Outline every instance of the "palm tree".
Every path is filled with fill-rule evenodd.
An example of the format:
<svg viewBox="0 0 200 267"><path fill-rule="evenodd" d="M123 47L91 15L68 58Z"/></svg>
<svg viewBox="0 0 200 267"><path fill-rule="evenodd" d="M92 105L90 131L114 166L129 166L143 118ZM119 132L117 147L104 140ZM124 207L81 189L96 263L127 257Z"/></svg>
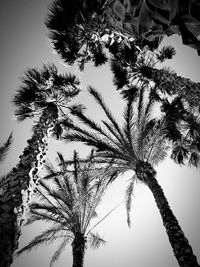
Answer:
<svg viewBox="0 0 200 267"><path fill-rule="evenodd" d="M35 68L27 70L22 78L22 84L21 86L15 95L13 101L16 107L15 115L20 122L27 118L35 118L32 137L27 141L28 145L24 150L20 158L19 162L3 180L1 184L2 193L0 196L0 202L1 208L6 213L8 213L2 223L6 224L6 221L11 210L16 218L18 227L20 227L24 220L24 216L28 207L28 203L39 178L38 174L43 163L46 155L50 136L53 135L59 138L59 134L62 132L62 128L58 118L63 115L63 111L69 104L70 100L78 94L80 90L78 89L79 81L74 75L68 74L61 75L53 64L44 65L41 71ZM11 227L10 232L14 231Z"/></svg>
<svg viewBox="0 0 200 267"><path fill-rule="evenodd" d="M155 103L154 89L145 98L145 88L139 89L136 87L126 92L125 96L128 100L127 101L123 119L123 124L119 125L115 119L99 93L90 86L89 92L104 111L108 121L102 119L102 125L98 124L84 114L79 105L71 106L71 113L76 117L84 124L82 127L75 123L65 122L67 129L72 129L64 135L65 142L74 141L82 142L96 148L95 160L99 163L111 162L112 161L116 169L116 175L132 169L135 173L131 182L127 189L127 211L129 215L131 203L131 197L133 190L134 180L138 179L148 186L153 195L162 218L163 224L165 228L176 258L180 266L199 266L190 246L179 224L170 207L162 189L158 183L154 166L164 159L167 155L169 143L166 137L168 130L165 124L167 118L165 114L158 119L152 117L152 109Z"/></svg>
<svg viewBox="0 0 200 267"><path fill-rule="evenodd" d="M196 83L187 78L182 77L178 75L172 70L170 68L157 66L158 64L162 63L167 59L171 59L176 53L175 49L172 45L165 46L160 49L147 49L143 48L143 50L139 52L133 50L126 46L122 44L113 44L109 50L112 54L111 61L111 69L113 73L113 81L117 89L121 89L124 90L127 86L131 86L139 81L148 84L151 82L153 82L161 92L175 96L179 96L192 108L199 107L200 93L200 83Z"/></svg>
<svg viewBox="0 0 200 267"><path fill-rule="evenodd" d="M80 59L80 67L83 68L85 62L89 61L92 57L96 65L100 65L106 62L107 59L105 54L103 51L101 42L98 39L96 32L102 32L103 28L102 27L103 11L104 1L90 1L86 0L84 1L76 0L72 2L60 0L55 0L50 7L50 11L46 23L47 26L50 30L50 38L52 41L54 49L59 53L64 61L72 65L76 59Z"/></svg>
<svg viewBox="0 0 200 267"><path fill-rule="evenodd" d="M108 185L107 180L112 176L112 172L109 166L99 167L95 164L93 150L90 154L86 163L81 162L77 152L75 151L72 160L65 161L62 154L58 153L57 160L59 164L59 169L48 163L46 166L47 174L39 181L39 185L36 190L35 200L30 205L29 215L26 224L29 225L37 221L43 221L52 224L49 228L36 237L27 245L17 252L17 256L21 255L23 252L27 252L42 245L48 245L57 240L61 240L61 243L51 258L50 267L56 262L63 251L67 243L71 242L73 258L73 267L79 267L83 266L85 251L88 243L91 247L96 248L105 243L98 233L93 233L92 230L104 219L108 216L111 212L92 227L90 225L92 220L97 216L96 209L101 200L104 193Z"/></svg>
<svg viewBox="0 0 200 267"><path fill-rule="evenodd" d="M119 8L116 9L117 1L84 1L76 0L73 4L69 1L59 0L55 0L51 6L46 20L46 24L50 32L49 36L54 48L61 56L64 61L69 64L73 64L75 61L79 61L80 70L84 68L84 62L93 61L96 67L103 64L108 60L108 54L105 53L105 47L114 56L117 62L116 55L120 55L120 50L122 50L121 55L130 61L130 56L135 62L139 53L138 46L142 49L147 45L149 49L155 53L162 62L162 55L168 56L175 51L164 49L159 55L156 50L163 38L155 36L153 42L136 35L133 39L134 32L130 33L130 29L126 30L123 25L121 29L117 26L115 14L120 10L120 7L124 10L125 7L119 2ZM199 90L200 84L193 82L186 78L177 75L177 74L166 69L156 69L154 64L146 73L149 78L174 94L177 94L186 99L191 106L198 106L200 98ZM136 9L143 13L141 10L146 8L145 3L141 4ZM117 69L119 72L119 66L114 65ZM166 51L171 53L165 55ZM126 73L126 68L122 71ZM143 67L143 71L147 71ZM141 20L139 24L141 27Z"/></svg>
<svg viewBox="0 0 200 267"><path fill-rule="evenodd" d="M82 1L80 0L76 0L72 2L63 0L54 0L49 9L49 13L46 20L46 25L50 32L49 37L53 48L67 64L74 64L77 60L82 71L86 62L93 61L95 66L99 66L107 62L108 58L105 48L109 50L113 43L122 43L129 47L135 46L134 39L131 35L122 33L118 28L117 31L111 22L110 24L110 14L108 14L109 8L112 4L113 1L101 0L94 1L86 0ZM153 42L149 42L146 42L147 45Z"/></svg>
<svg viewBox="0 0 200 267"><path fill-rule="evenodd" d="M199 158L200 138L199 103L200 96L199 91L200 83L194 83L187 79L177 75L175 72L168 68L156 68L157 63L163 63L166 59L170 59L177 53L171 45L162 47L162 49L150 51L149 49L145 49L139 53L130 53L130 49L121 45L115 45L115 48L112 52L111 69L113 73L113 82L118 91L120 89L122 94L127 94L129 90L134 91L137 95L136 85L140 88L145 88L146 91L150 91L152 87L154 87L153 94L154 100L160 103L161 110L165 113L165 123L167 130L167 138L173 141L173 152L171 156L177 164L182 164L188 159L189 164L198 167L200 162ZM172 100L169 101L169 96Z"/></svg>
<svg viewBox="0 0 200 267"><path fill-rule="evenodd" d="M18 232L17 233L16 222L16 216L14 216L13 209L8 205L4 205L1 201L0 210L0 240L1 238L0 247L0 258L1 266L9 266L12 262L12 256L14 252L17 247L17 243L16 243ZM11 145L13 141L12 133L8 138L5 143L3 143L0 147L0 162L2 162L5 158L6 157ZM2 185L3 182L9 174L5 175L0 178L0 196L2 197L3 194Z"/></svg>

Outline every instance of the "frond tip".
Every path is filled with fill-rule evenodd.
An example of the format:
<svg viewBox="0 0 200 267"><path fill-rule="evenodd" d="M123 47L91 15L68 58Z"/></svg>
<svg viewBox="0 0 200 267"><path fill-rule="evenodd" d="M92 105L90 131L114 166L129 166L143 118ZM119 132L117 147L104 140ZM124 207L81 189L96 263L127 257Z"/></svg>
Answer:
<svg viewBox="0 0 200 267"><path fill-rule="evenodd" d="M105 245L106 243L106 241L100 237L98 233L94 233L90 232L88 239L88 243L89 242L91 248L95 249L100 247L101 245Z"/></svg>
<svg viewBox="0 0 200 267"><path fill-rule="evenodd" d="M8 152L13 141L13 139L12 132L8 138L5 143L3 143L0 147L0 162L4 160Z"/></svg>

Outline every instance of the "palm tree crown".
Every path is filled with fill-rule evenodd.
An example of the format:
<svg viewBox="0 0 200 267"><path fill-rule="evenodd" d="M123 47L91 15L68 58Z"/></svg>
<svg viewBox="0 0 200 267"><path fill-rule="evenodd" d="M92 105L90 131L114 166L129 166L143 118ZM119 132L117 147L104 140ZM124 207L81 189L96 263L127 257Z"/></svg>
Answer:
<svg viewBox="0 0 200 267"><path fill-rule="evenodd" d="M119 125L112 114L99 93L94 88L90 87L89 92L104 111L108 121L102 120L102 126L85 116L79 105L74 105L71 109L71 113L77 117L82 122L89 127L89 132L85 127L81 127L74 123L67 121L65 122L65 126L70 129L64 136L65 141L80 141L96 148L95 161L99 163L107 162L107 163L111 162L116 169L116 177L120 172L122 173L131 170L136 170L137 165L141 162L148 162L153 166L164 160L167 155L169 145L165 137L165 126L163 122L164 118L159 120L152 116L152 110L155 105L155 101L153 97L153 93L149 93L149 99L148 103L145 103L146 96L144 90L139 91L137 87L132 88L132 91L128 91L123 95L127 100L123 118L123 125ZM128 198L127 203L128 203L133 192L131 191ZM133 178L134 181L135 176Z"/></svg>
<svg viewBox="0 0 200 267"><path fill-rule="evenodd" d="M128 170L134 170L134 174L126 191L126 196L127 220L130 225L130 218L129 214L131 207L131 200L135 179L138 179L147 185L152 192L163 221L168 237L180 266L199 266L196 257L193 253L192 249L184 235L179 224L170 207L162 189L155 178L156 172L153 166L164 160L167 155L170 142L167 137L168 131L168 127L166 127L167 115L160 114L159 118L152 117L152 109L155 103L154 92L153 87L145 100L145 86L139 89L135 87L130 90L125 91L124 96L128 99L124 113L124 118L122 126L118 124L104 102L100 94L94 89L90 87L89 92L95 99L107 116L107 121L102 120L102 126L85 116L78 105L71 108L71 112L90 129L88 131L85 127L81 127L74 123L66 121L66 126L73 131L65 133L64 139L67 141L80 141L96 148L95 161L99 163L112 162L116 169L115 175L110 181L117 177L119 173L125 172Z"/></svg>
<svg viewBox="0 0 200 267"><path fill-rule="evenodd" d="M52 226L33 239L29 244L17 252L17 256L26 251L30 251L31 249L40 245L49 244L58 239L62 240L61 244L52 257L50 266L58 259L61 253L68 242L72 241L72 248L78 240L80 242L79 246L83 246L82 249L84 252L87 241L93 247L97 247L101 244L105 244L105 241L97 234L90 232L97 224L89 228L92 219L97 216L96 209L102 198L108 184L108 180L112 172L108 165L103 168L96 165L94 160L93 150L87 159L87 163L83 163L79 158L76 150L72 160L65 161L62 154L58 153L57 159L59 168L55 168L51 163L46 164L46 169L47 173L44 178L39 181L39 185L36 190L35 200L30 205L29 216L25 225L29 225L37 221L44 221L52 224ZM73 261L76 261L75 256Z"/></svg>
<svg viewBox="0 0 200 267"><path fill-rule="evenodd" d="M107 117L108 121L102 120L104 128L84 115L82 110L77 106L75 105L71 107L71 113L77 117L86 125L90 127L91 132L88 131L82 127L82 128L75 124L68 121L65 122L66 127L69 127L72 131L67 133L63 138L67 141L80 141L93 146L97 149L95 156L95 158L100 160L104 156L108 162L114 158L115 158L122 168L126 169L132 166L133 170L139 161L147 161L154 165L165 158L168 146L164 139L164 128L158 126L161 125L161 121L152 117L152 109L155 103L152 95L150 93L148 103L145 104L144 97L144 90L139 91L137 87L132 88L133 90L129 92L128 99L124 112L123 125L121 126L117 123L113 115L109 110L100 94L94 88L90 87L89 92L104 111ZM132 165L127 166L128 163Z"/></svg>
<svg viewBox="0 0 200 267"><path fill-rule="evenodd" d="M71 74L59 74L56 65L52 64L44 64L41 70L39 70L36 68L28 69L22 78L22 84L14 96L13 101L16 107L15 114L18 120L22 121L27 118L29 118L42 113L40 112L46 109L52 116L56 117L58 116L58 112L62 112L62 108L66 108L67 103L71 100L71 98L77 95L81 91L77 88L80 83L76 76Z"/></svg>

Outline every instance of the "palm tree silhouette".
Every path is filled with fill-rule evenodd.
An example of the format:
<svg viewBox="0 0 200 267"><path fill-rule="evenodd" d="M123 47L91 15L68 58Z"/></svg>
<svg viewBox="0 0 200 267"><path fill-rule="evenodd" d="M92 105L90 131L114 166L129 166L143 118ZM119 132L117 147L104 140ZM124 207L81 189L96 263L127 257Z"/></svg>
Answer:
<svg viewBox="0 0 200 267"><path fill-rule="evenodd" d="M69 64L73 64L78 58L80 61L80 68L83 69L84 63L88 61L93 60L96 66L98 66L105 63L107 60L106 54L104 53L102 44L100 40L100 36L105 30L103 22L103 17L104 3L100 1L84 1L76 0L72 3L61 0L56 0L51 4L46 22L47 27L50 29L50 39L52 42L54 48L61 56L64 61Z"/></svg>
<svg viewBox="0 0 200 267"><path fill-rule="evenodd" d="M37 221L42 221L50 223L53 225L37 236L27 245L18 251L16 255L18 256L24 252L28 252L34 248L36 248L41 245L48 245L57 240L61 240L61 243L51 258L50 267L56 262L63 251L67 243L71 242L73 257L73 267L79 267L83 266L85 251L88 243L94 249L107 242L101 238L98 233L93 233L92 230L104 219L111 213L114 209L109 212L105 217L92 226L90 226L93 219L97 216L96 209L102 198L108 185L107 181L112 177L113 170L109 166L99 167L95 164L93 150L87 158L87 162L83 163L79 158L78 153L74 151L73 159L66 161L61 153L58 153L57 161L59 168L56 169L51 163L46 164L46 168L47 174L39 181L39 185L36 190L35 200L30 205L29 215L26 224L29 225Z"/></svg>
<svg viewBox="0 0 200 267"><path fill-rule="evenodd" d="M200 135L199 106L199 88L200 84L191 82L190 80L177 75L174 71L166 67L156 68L157 63L162 63L167 59L171 59L176 53L175 49L171 46L165 46L159 50L150 51L149 49L145 49L139 53L130 53L130 49L122 45L115 45L115 48L112 53L113 55L111 62L111 69L113 73L113 82L117 89L121 91L121 93L126 94L130 91L134 92L136 96L138 92L137 88L143 88L147 91L151 91L153 97L160 105L161 110L165 113L165 124L167 132L166 137L173 142L173 149L171 157L179 164L183 164L187 161L193 166L198 167L200 162Z"/></svg>
<svg viewBox="0 0 200 267"><path fill-rule="evenodd" d="M0 196L0 205L5 214L3 223L7 224L7 219L9 219L9 214L12 210L13 214L16 218L18 227L20 227L24 220L26 211L28 208L28 203L39 178L38 174L43 163L47 152L49 139L52 134L58 138L62 131L61 125L58 118L63 115L63 111L69 104L70 100L78 94L80 90L78 89L79 81L74 75L68 74L61 75L53 64L44 65L41 71L35 68L27 70L22 78L22 84L21 86L15 95L13 101L16 107L15 115L20 122L27 118L35 118L32 137L27 141L28 145L24 150L20 158L19 162L3 180L1 184L2 193ZM12 227L9 231L13 232ZM18 243L16 239L14 243Z"/></svg>
<svg viewBox="0 0 200 267"><path fill-rule="evenodd" d="M160 119L152 118L152 109L155 103L154 93L153 89L145 98L145 88L132 90L127 91L125 95L127 101L124 113L122 125L118 124L100 94L94 88L90 87L89 92L94 98L99 106L104 110L107 120L102 120L102 125L98 124L86 116L80 106L76 105L71 108L71 113L83 123L82 127L66 120L65 125L70 130L64 136L65 142L74 141L82 142L96 148L95 160L99 163L112 162L116 168L116 174L113 179L116 178L119 173L123 173L132 169L135 173L131 182L127 190L127 202L128 224L129 222L129 213L131 205L131 197L133 189L134 180L138 179L147 185L151 191L153 195L162 218L163 224L165 228L176 258L180 266L199 266L190 246L179 224L170 207L162 189L158 183L156 177L156 172L153 166L157 165L161 161L167 156L169 143L166 137L168 130L166 126L166 115L161 115Z"/></svg>
<svg viewBox="0 0 200 267"><path fill-rule="evenodd" d="M55 0L50 6L48 15L46 19L46 25L49 30L49 36L53 49L60 55L64 62L71 65L78 61L80 70L84 70L84 64L88 62L93 62L95 66L99 66L107 62L109 58L108 51L113 51L113 44L122 44L130 48L136 46L135 38L132 36L117 29L110 22L109 8L113 1L109 1L105 0L101 1L92 1L86 0L84 1L76 0L71 3L69 1L59 0ZM156 38L153 42L145 40L145 43L137 37L137 43L142 47L147 44L150 48L157 47L162 38Z"/></svg>

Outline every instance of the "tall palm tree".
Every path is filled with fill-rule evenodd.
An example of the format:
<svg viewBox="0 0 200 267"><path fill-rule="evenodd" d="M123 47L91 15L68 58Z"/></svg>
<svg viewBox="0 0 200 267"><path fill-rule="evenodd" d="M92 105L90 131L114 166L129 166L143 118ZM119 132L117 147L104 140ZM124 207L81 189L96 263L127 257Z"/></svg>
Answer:
<svg viewBox="0 0 200 267"><path fill-rule="evenodd" d="M95 158L96 162L103 163L112 161L117 169L115 175L132 169L135 173L131 182L127 190L127 210L129 215L131 200L131 195L133 191L134 180L138 179L148 186L153 195L162 218L163 224L165 228L176 258L180 266L199 266L191 248L179 224L170 207L162 189L158 183L154 166L164 159L167 155L169 143L166 137L168 130L165 124L167 118L165 114L158 119L152 117L152 109L155 103L154 90L151 91L149 95L145 97L145 89L136 89L127 91L125 95L128 100L127 101L122 125L118 124L106 105L100 94L94 89L90 87L89 91L105 113L107 120L102 120L102 125L98 124L84 114L79 104L71 108L71 113L83 123L83 126L67 121L65 123L66 127L70 129L64 136L65 142L74 141L79 141L94 147L96 150Z"/></svg>
<svg viewBox="0 0 200 267"><path fill-rule="evenodd" d="M0 258L1 266L9 266L12 262L12 256L14 252L17 247L17 245L15 241L17 237L18 234L16 226L16 217L13 213L13 209L8 206L4 205L3 206L1 201L0 206L0 236L1 240L0 245ZM6 157L11 145L13 141L13 138L11 133L10 135L6 141L0 147L0 162L2 162L5 158ZM1 197L3 193L2 186L2 182L9 174L5 175L0 178L0 195Z"/></svg>
<svg viewBox="0 0 200 267"><path fill-rule="evenodd" d="M96 66L103 64L108 60L108 54L105 53L105 47L112 55L114 52L114 57L120 54L119 51L123 51L122 55L126 59L131 56L135 62L139 53L138 48L139 47L143 50L146 44L150 50L154 51L160 60L163 61L163 55L167 56L170 55L170 49L167 50L168 55L165 54L166 50L161 51L159 56L156 50L163 38L155 37L153 42L137 37L133 37L130 33L130 28L127 32L123 26L120 31L120 27L115 28L116 22L116 18L112 21L112 9L116 13L119 8L116 10L115 8L117 4L116 1L84 1L76 0L73 4L69 1L59 0L55 0L50 7L48 16L46 20L46 24L50 32L49 36L54 48L61 56L63 60L69 64L73 64L75 61L79 61L80 68L83 69L86 62L93 61ZM199 91L200 83L195 83L186 78L179 76L175 73L171 72L166 69L157 69L153 66L147 69L141 69L145 71L149 78L174 94L178 94L186 99L190 105L200 106L199 105L200 96ZM125 73L126 68L122 70Z"/></svg>
<svg viewBox="0 0 200 267"><path fill-rule="evenodd" d="M0 199L1 209L5 212L4 220L1 221L1 224L6 224L6 221L9 216L5 213L13 212L15 217L17 217L17 224L19 228L23 222L26 211L28 207L28 203L39 178L38 174L46 157L49 139L52 134L58 138L60 133L62 132L62 128L59 122L59 117L63 115L63 111L69 104L70 100L78 94L80 90L78 89L79 81L74 75L68 74L61 75L53 64L44 65L41 71L35 68L27 70L22 78L22 84L21 86L15 95L13 101L16 107L15 115L20 122L27 118L35 118L32 137L27 142L28 144L20 157L19 163L11 171L1 182L1 192Z"/></svg>
<svg viewBox="0 0 200 267"><path fill-rule="evenodd" d="M101 200L104 193L108 185L107 180L112 176L112 172L108 165L103 168L99 167L95 164L93 150L89 155L87 163L81 163L77 152L75 151L72 160L65 161L62 154L58 153L58 158L59 168L55 168L51 163L46 165L47 174L39 181L39 185L36 190L35 200L30 205L29 215L26 224L29 225L37 221L43 221L51 224L51 226L33 239L29 244L17 252L17 257L24 252L28 252L34 248L43 245L48 245L57 240L61 240L61 243L51 258L50 267L56 262L63 251L67 243L71 242L73 258L73 267L83 267L84 255L88 244L95 248L106 242L100 237L98 233L93 233L92 231L96 225L100 223L107 215L97 223L92 226L90 226L93 219L97 216L96 209Z"/></svg>

